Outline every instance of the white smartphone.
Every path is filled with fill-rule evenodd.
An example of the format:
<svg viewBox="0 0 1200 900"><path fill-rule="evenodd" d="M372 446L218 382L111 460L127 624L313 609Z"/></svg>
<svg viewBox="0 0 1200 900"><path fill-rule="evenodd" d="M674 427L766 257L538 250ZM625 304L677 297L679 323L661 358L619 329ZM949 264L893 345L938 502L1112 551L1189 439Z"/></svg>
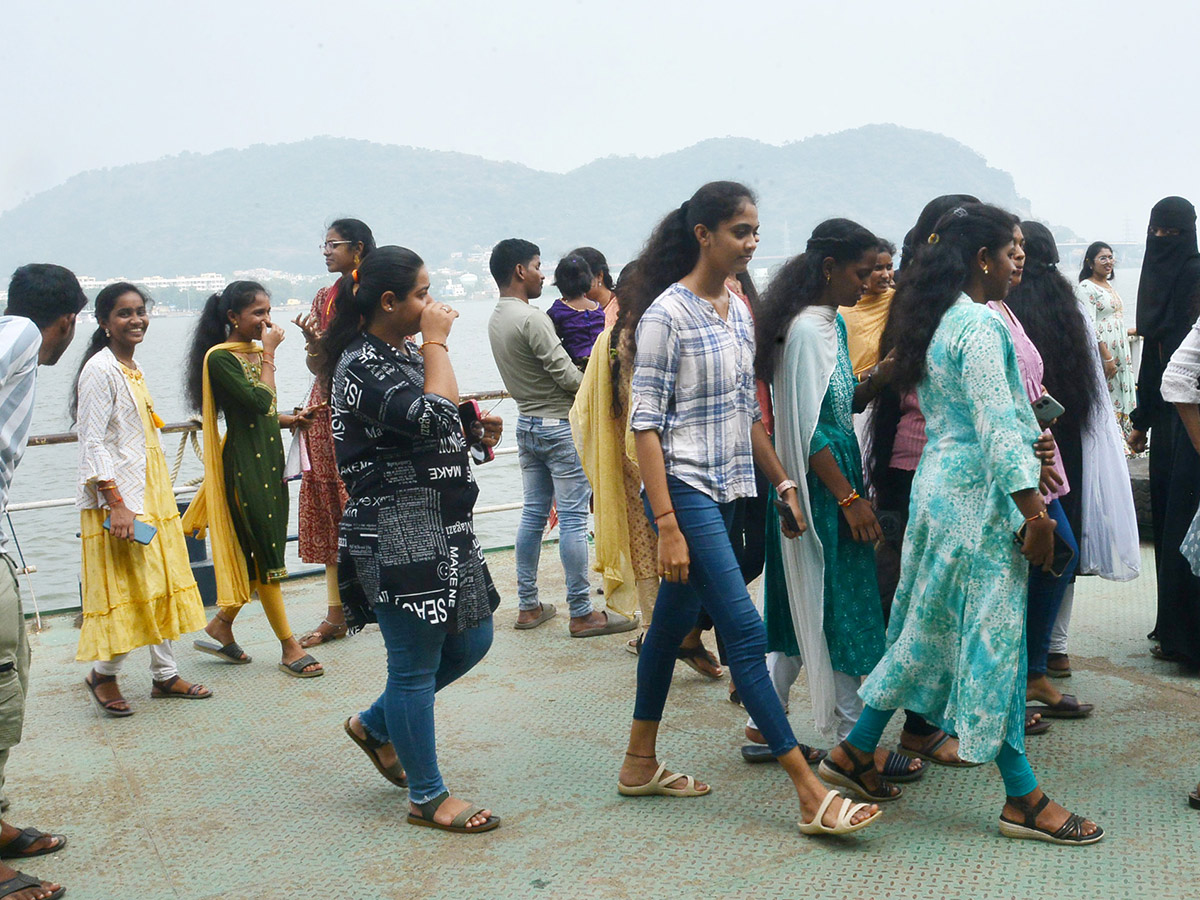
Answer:
<svg viewBox="0 0 1200 900"><path fill-rule="evenodd" d="M1047 392L1032 403L1032 407L1039 424L1047 426L1065 413L1065 408Z"/></svg>

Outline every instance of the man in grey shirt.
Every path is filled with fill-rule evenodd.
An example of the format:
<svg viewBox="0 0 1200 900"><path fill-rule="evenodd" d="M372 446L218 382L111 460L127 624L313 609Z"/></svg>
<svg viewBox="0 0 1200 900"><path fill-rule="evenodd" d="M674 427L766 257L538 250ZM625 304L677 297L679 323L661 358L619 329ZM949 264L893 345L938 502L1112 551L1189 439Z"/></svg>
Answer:
<svg viewBox="0 0 1200 900"><path fill-rule="evenodd" d="M538 601L537 574L542 538L553 502L557 501L560 532L559 549L565 576L572 637L586 637L632 630L636 622L621 616L593 610L588 579L587 521L591 489L575 448L568 416L583 377L563 347L548 315L528 302L541 296L544 280L538 246L521 239L505 239L493 249L489 267L502 296L489 322L489 337L494 358L506 389L518 404L517 443L523 482L523 508L516 539L516 562L519 603L517 629L532 629L556 615L556 606Z"/></svg>

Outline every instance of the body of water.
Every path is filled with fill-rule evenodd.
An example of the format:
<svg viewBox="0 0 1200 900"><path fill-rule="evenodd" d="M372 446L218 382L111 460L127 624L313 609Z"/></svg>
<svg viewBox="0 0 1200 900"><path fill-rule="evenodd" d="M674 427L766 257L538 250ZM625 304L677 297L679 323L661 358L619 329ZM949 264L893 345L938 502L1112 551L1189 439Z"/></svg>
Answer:
<svg viewBox="0 0 1200 900"><path fill-rule="evenodd" d="M22 587L32 587L42 611L79 606L79 517L73 508L15 512L12 525L27 562L39 568ZM192 415L184 403L183 384L187 350L196 319L188 317L155 317L136 356L145 373L158 413L168 422L182 421ZM467 301L454 304L460 313L449 340L450 352L461 392L502 389L487 337L487 323L495 304L489 301ZM75 496L78 468L76 444L29 448L16 473L9 501L14 503ZM81 323L74 343L57 367L40 368L33 434L71 430L66 407L76 371L91 334L91 326ZM303 336L289 320L308 307L279 307L273 313L273 320L285 326L288 335L277 353L277 380L280 409L304 404L314 379L306 368ZM481 489L479 505L495 505L521 501L520 470L515 456L506 455L475 471ZM483 547L509 546L514 543L519 510L479 516L475 526ZM1132 326L1139 270L1118 270L1116 285L1125 302L1126 323ZM515 403L505 400L495 408L508 428L502 447L515 446ZM181 482L203 474L200 462L188 446L179 476ZM162 438L169 465L174 465L180 435L166 435ZM309 567L297 558L294 543L289 545L288 566L293 572ZM292 491L290 534L296 532L297 482ZM536 301L547 308L549 300ZM1064 273L1073 281L1075 272Z"/></svg>

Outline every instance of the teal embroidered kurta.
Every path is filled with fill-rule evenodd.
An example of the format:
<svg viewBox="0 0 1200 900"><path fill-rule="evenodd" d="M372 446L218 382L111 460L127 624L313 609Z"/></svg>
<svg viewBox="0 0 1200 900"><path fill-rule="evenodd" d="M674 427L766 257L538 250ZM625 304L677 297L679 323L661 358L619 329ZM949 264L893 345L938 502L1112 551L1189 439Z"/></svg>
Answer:
<svg viewBox="0 0 1200 900"><path fill-rule="evenodd" d="M877 709L905 708L922 714L959 738L961 758L977 763L993 760L1004 742L1023 753L1026 657L1025 618L1028 565L1013 542L1013 533L1023 521L1009 494L1038 486L1041 467L1031 448L1039 433L1021 379L1010 334L998 315L964 295L944 315L927 352L927 374L918 386L918 401L926 419L927 445L915 475L899 580L888 631L888 649L859 692L866 702Z"/></svg>
<svg viewBox="0 0 1200 900"><path fill-rule="evenodd" d="M884 649L884 626L872 544L855 542L841 525L842 511L824 484L810 469L806 476L811 508L811 526L824 550L824 633L833 670L856 676L868 674L880 659ZM864 496L861 453L853 427L853 401L856 382L850 360L845 323L840 315L835 318L838 343L836 360L821 405L809 452L811 457L827 447L845 478ZM769 516L764 591L764 613L768 634L768 649L794 656L801 655L792 620L781 558L781 535L776 516Z"/></svg>

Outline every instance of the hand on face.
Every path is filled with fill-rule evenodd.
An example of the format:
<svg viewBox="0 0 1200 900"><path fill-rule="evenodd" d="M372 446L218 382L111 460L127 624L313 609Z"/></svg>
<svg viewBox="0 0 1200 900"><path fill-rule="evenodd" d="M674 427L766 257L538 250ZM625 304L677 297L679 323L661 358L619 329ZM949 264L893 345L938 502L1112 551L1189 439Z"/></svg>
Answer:
<svg viewBox="0 0 1200 900"><path fill-rule="evenodd" d="M446 342L449 336L453 322L460 314L447 304L431 300L422 311L420 321L420 331L424 341Z"/></svg>
<svg viewBox="0 0 1200 900"><path fill-rule="evenodd" d="M261 330L261 340L263 345L264 351L269 353L274 352L279 345L285 338L285 333L282 327L274 324L268 319L263 322Z"/></svg>

